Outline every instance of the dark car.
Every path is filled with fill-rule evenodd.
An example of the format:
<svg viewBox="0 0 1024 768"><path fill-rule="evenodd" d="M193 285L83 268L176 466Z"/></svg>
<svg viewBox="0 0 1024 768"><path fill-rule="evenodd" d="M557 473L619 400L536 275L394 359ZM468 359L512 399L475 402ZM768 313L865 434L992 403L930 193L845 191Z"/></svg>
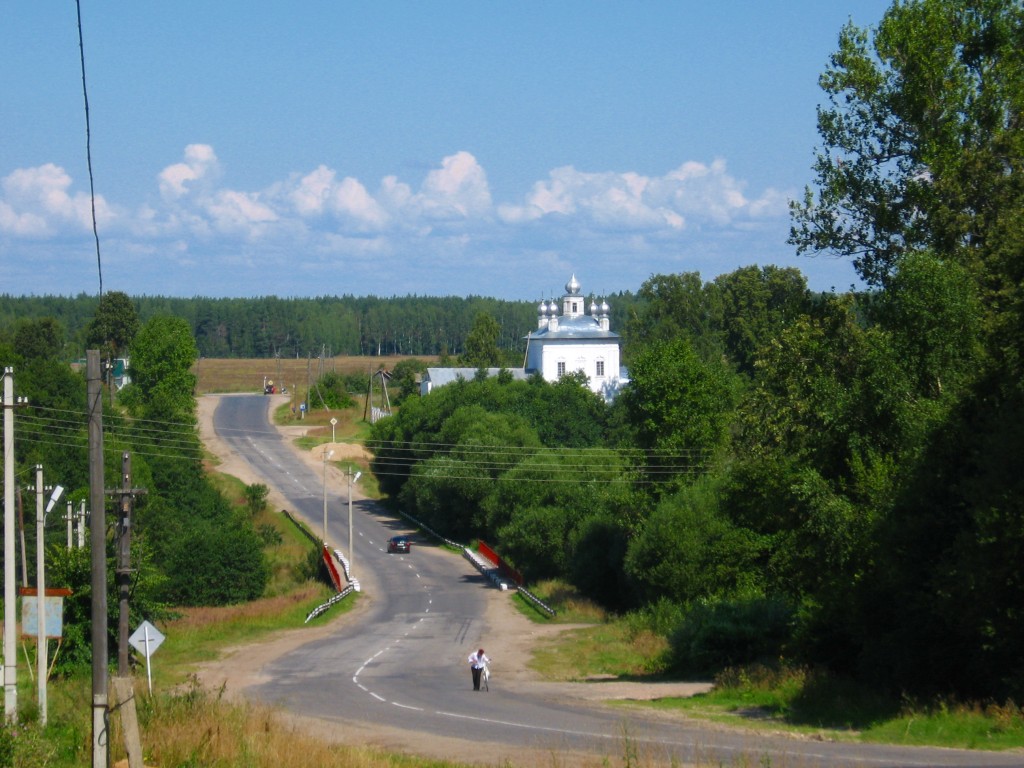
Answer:
<svg viewBox="0 0 1024 768"><path fill-rule="evenodd" d="M394 536L389 539L387 543L387 553L410 553L411 541L407 536Z"/></svg>

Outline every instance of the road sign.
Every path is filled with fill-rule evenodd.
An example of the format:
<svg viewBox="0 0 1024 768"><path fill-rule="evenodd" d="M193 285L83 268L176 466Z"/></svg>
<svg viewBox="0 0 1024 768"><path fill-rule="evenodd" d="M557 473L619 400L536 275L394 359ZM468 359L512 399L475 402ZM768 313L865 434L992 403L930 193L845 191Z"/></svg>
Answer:
<svg viewBox="0 0 1024 768"><path fill-rule="evenodd" d="M159 630L145 619L129 638L129 644L136 650L144 656L146 660L148 684L150 695L152 692L150 657L160 646L165 638Z"/></svg>
<svg viewBox="0 0 1024 768"><path fill-rule="evenodd" d="M154 626L149 622L144 620L129 638L130 645L147 659L157 650L166 637Z"/></svg>

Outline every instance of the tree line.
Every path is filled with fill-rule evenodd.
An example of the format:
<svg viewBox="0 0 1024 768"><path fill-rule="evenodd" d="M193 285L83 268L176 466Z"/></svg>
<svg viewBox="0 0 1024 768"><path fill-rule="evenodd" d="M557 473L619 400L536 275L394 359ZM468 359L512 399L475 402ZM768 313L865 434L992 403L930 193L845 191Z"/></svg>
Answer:
<svg viewBox="0 0 1024 768"><path fill-rule="evenodd" d="M526 334L537 327L537 303L528 301L507 301L477 296L461 297L406 296L389 298L352 296L304 298L228 298L131 296L126 310L143 322L158 315L179 317L189 323L200 356L216 358L300 358L342 355L462 355L475 319L482 314L496 320L498 348L513 356L523 354ZM83 358L85 350L100 337L90 334L90 325L97 313L99 298L79 293L76 297L0 295L0 328L12 332L20 321L50 318L62 326L65 340L64 357L70 360ZM627 292L607 297L611 306L613 328L624 322L633 303L632 294Z"/></svg>

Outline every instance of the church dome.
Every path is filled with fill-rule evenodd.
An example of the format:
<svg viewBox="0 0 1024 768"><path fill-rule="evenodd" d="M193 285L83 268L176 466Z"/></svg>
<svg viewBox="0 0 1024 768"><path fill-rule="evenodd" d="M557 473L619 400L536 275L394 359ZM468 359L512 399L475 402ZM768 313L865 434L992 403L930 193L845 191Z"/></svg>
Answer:
<svg viewBox="0 0 1024 768"><path fill-rule="evenodd" d="M565 289L568 295L578 295L581 288L580 284L573 273L569 281L565 286Z"/></svg>

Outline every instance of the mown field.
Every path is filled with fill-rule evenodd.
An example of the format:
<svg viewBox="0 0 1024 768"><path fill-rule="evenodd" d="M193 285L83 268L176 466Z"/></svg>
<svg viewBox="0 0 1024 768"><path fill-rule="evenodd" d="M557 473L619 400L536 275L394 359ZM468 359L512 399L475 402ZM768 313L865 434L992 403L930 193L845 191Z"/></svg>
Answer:
<svg viewBox="0 0 1024 768"><path fill-rule="evenodd" d="M369 380L370 375L382 368L389 370L405 356L339 356L323 359L295 358L259 358L255 359L211 358L200 359L192 368L198 379L196 395L235 392L261 392L266 379L274 382L276 386L286 386L289 392L304 392L309 382L314 381L322 374L329 371L342 375L353 374L363 374ZM436 358L423 357L432 364L436 363Z"/></svg>

